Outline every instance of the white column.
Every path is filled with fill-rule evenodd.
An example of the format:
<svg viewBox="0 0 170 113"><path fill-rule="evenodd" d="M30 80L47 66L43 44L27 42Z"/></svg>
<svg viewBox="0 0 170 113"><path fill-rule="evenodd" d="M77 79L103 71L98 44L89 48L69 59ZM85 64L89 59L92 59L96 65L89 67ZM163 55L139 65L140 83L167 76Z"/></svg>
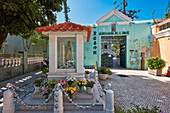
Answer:
<svg viewBox="0 0 170 113"><path fill-rule="evenodd" d="M76 67L77 73L83 73L84 69L84 45L83 34L77 34L76 41Z"/></svg>
<svg viewBox="0 0 170 113"><path fill-rule="evenodd" d="M114 113L114 92L111 90L106 90L106 101L105 99L106 103L105 101L106 104L105 113Z"/></svg>
<svg viewBox="0 0 170 113"><path fill-rule="evenodd" d="M66 63L65 62L65 43L66 42L62 41L62 64Z"/></svg>
<svg viewBox="0 0 170 113"><path fill-rule="evenodd" d="M62 64L62 43L63 42L59 41L59 65Z"/></svg>
<svg viewBox="0 0 170 113"><path fill-rule="evenodd" d="M12 91L10 90L8 90L4 92L3 95L3 100L4 98L3 105L3 113L14 113L15 112L14 103L14 96Z"/></svg>
<svg viewBox="0 0 170 113"><path fill-rule="evenodd" d="M54 35L56 34L49 34L49 73L53 73L57 71L57 36Z"/></svg>

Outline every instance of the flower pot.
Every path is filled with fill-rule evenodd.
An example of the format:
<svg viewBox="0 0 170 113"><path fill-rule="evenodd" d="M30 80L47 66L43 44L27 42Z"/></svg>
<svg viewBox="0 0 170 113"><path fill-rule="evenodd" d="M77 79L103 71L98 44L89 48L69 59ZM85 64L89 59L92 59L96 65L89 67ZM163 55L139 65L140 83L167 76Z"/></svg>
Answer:
<svg viewBox="0 0 170 113"><path fill-rule="evenodd" d="M92 93L93 92L93 88L89 87L86 87L87 94L88 93Z"/></svg>
<svg viewBox="0 0 170 113"><path fill-rule="evenodd" d="M89 79L90 78L90 74L86 74L86 79Z"/></svg>
<svg viewBox="0 0 170 113"><path fill-rule="evenodd" d="M148 68L148 73L156 76L161 76L162 70L160 69L152 69Z"/></svg>
<svg viewBox="0 0 170 113"><path fill-rule="evenodd" d="M104 80L106 80L108 76L108 74L100 74L98 75L99 79Z"/></svg>
<svg viewBox="0 0 170 113"><path fill-rule="evenodd" d="M35 90L36 93L37 91L37 93L41 91L41 88L36 86L34 86Z"/></svg>

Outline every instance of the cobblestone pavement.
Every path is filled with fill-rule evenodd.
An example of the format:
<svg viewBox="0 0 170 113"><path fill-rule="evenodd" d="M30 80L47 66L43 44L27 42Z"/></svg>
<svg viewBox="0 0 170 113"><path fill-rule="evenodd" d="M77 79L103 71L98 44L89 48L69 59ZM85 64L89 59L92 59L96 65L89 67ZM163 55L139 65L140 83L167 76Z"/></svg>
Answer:
<svg viewBox="0 0 170 113"><path fill-rule="evenodd" d="M43 75L41 71L39 71L35 72L27 73L27 74L16 77L9 80L4 81L0 83L0 113L1 113L1 111L3 104L3 92L6 90L8 89L5 87L7 83L11 83L18 87L23 88L21 89L25 89L29 91L33 91L34 89L34 81L40 77L40 76L44 76ZM19 96L22 98L28 94L30 93L26 92L18 92Z"/></svg>
<svg viewBox="0 0 170 113"><path fill-rule="evenodd" d="M134 108L134 105L132 104L139 105L142 107L144 107L148 106L149 107L156 106L160 107L160 109L166 113L170 113L170 77L160 77L151 75L146 71L133 70L123 69L111 69L113 73L107 80L101 82L102 85L107 85L105 84L111 83L112 84L111 88L114 92L115 100L115 106L117 106L121 107L126 110L129 109ZM129 77L121 77L117 75L126 75Z"/></svg>

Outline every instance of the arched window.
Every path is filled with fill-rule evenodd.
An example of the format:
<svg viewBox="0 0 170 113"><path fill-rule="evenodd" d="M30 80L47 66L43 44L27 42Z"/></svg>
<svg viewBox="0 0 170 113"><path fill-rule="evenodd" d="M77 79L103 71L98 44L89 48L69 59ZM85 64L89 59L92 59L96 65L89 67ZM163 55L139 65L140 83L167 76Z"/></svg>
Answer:
<svg viewBox="0 0 170 113"><path fill-rule="evenodd" d="M112 25L112 32L116 32L116 24L114 22Z"/></svg>

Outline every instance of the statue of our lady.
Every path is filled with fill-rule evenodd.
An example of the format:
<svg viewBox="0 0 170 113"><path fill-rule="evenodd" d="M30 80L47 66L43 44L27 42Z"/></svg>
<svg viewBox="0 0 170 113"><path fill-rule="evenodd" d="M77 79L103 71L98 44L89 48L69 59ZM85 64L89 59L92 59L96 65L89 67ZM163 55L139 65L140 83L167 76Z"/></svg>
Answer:
<svg viewBox="0 0 170 113"><path fill-rule="evenodd" d="M65 48L65 59L66 63L68 61L74 61L73 56L73 49L70 41L69 40Z"/></svg>

